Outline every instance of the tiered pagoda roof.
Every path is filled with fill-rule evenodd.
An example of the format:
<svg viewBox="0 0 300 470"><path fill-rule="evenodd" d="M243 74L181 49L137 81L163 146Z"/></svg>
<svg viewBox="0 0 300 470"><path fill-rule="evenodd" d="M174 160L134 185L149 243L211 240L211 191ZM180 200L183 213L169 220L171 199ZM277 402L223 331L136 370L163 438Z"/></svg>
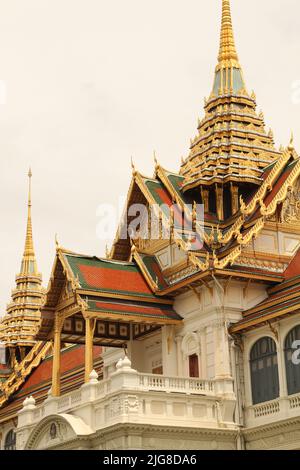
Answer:
<svg viewBox="0 0 300 470"><path fill-rule="evenodd" d="M258 186L262 183L264 168L281 155L275 148L272 131L266 131L263 114L256 112L256 99L254 93L249 94L246 89L242 71L236 50L233 32L229 0L223 0L222 21L220 47L213 88L209 99L205 101L205 117L199 121L197 136L191 140L190 155L183 162L180 173L184 178L182 187L183 191L206 186L229 183L234 184L250 183Z"/></svg>

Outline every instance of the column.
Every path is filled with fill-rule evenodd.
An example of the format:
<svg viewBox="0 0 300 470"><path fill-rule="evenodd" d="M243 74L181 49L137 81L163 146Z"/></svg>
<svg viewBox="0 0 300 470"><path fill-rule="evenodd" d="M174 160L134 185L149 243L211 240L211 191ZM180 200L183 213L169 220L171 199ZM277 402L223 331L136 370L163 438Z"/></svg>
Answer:
<svg viewBox="0 0 300 470"><path fill-rule="evenodd" d="M55 313L54 334L53 356L52 377L52 397L60 397L60 379L61 357L61 331L63 323L63 319L59 318Z"/></svg>
<svg viewBox="0 0 300 470"><path fill-rule="evenodd" d="M219 220L224 220L224 216L223 197L223 187L216 184L216 200L217 212L217 216Z"/></svg>
<svg viewBox="0 0 300 470"><path fill-rule="evenodd" d="M238 196L239 188L231 183L230 189L231 191L231 199L232 211L232 215L233 215L238 211L239 207L239 201Z"/></svg>
<svg viewBox="0 0 300 470"><path fill-rule="evenodd" d="M205 213L209 212L209 190L207 189L201 188L201 192L202 202L204 205L204 211Z"/></svg>
<svg viewBox="0 0 300 470"><path fill-rule="evenodd" d="M93 369L93 341L95 324L96 320L90 318L86 318L85 321L86 326L85 337L85 383L89 383L89 377Z"/></svg>
<svg viewBox="0 0 300 470"><path fill-rule="evenodd" d="M183 364L182 347L182 343L183 337L179 335L175 337L177 354L177 373L178 377L182 377L184 375L183 372Z"/></svg>
<svg viewBox="0 0 300 470"><path fill-rule="evenodd" d="M175 343L174 326L162 326L162 351L163 371L163 375L176 376L177 372L177 353Z"/></svg>
<svg viewBox="0 0 300 470"><path fill-rule="evenodd" d="M206 327L201 327L198 332L198 335L200 339L200 350L201 370L201 378L203 379L207 379L207 373L206 354Z"/></svg>
<svg viewBox="0 0 300 470"><path fill-rule="evenodd" d="M281 328L280 330L280 325L279 323L274 327L276 331L277 329L277 338L275 334L273 340L276 342L277 350L278 369L279 379L280 397L285 399L288 395L287 384L286 374L285 355L283 346L284 342L284 340L282 337Z"/></svg>

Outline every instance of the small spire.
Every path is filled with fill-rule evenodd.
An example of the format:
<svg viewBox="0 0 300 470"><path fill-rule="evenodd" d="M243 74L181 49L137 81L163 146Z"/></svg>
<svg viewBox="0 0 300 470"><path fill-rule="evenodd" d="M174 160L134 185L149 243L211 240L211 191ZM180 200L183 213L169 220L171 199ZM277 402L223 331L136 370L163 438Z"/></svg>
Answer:
<svg viewBox="0 0 300 470"><path fill-rule="evenodd" d="M237 51L236 50L232 23L230 3L230 0L222 0L222 23L221 30L220 47L218 59L220 65L224 67L232 66L239 67Z"/></svg>

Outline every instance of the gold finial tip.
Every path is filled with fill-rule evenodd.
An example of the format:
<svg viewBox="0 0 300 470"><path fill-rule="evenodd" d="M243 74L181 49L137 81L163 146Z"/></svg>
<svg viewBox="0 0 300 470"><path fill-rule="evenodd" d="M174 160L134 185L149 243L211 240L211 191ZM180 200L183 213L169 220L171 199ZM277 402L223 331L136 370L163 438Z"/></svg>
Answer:
<svg viewBox="0 0 300 470"><path fill-rule="evenodd" d="M105 255L108 260L110 257L110 250L108 244L106 244L105 249Z"/></svg>
<svg viewBox="0 0 300 470"><path fill-rule="evenodd" d="M292 131L291 134L289 145L288 148L290 150L294 150L294 135Z"/></svg>
<svg viewBox="0 0 300 470"><path fill-rule="evenodd" d="M56 232L55 237L55 241L56 249L59 249L60 247L59 241L58 240L58 236Z"/></svg>

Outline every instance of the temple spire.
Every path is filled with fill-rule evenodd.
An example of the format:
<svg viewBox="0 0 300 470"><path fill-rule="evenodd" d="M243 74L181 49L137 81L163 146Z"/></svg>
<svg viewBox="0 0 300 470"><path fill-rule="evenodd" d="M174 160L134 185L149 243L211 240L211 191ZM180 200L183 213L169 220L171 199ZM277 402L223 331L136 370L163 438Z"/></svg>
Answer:
<svg viewBox="0 0 300 470"><path fill-rule="evenodd" d="M12 351L11 354L12 362L16 359L19 363L30 349L36 342L35 337L39 327L40 321L40 311L43 301L44 291L42 287L42 281L41 274L38 272L33 243L31 211L32 202L31 197L31 186L32 172L29 168L28 207L27 224L25 245L20 272L16 277L16 287L13 289L11 302L7 306L7 312L0 323L0 341Z"/></svg>
<svg viewBox="0 0 300 470"><path fill-rule="evenodd" d="M222 11L220 45L217 65L215 70L213 87L209 97L205 101L204 109L205 113L204 117L198 121L197 134L191 141L189 155L181 164L181 174L184 178L182 188L184 192L194 191L189 196L194 198L198 190L198 195L205 207L205 212L213 212L221 222L237 212L239 208L239 195L242 191L246 193L252 191L254 187L262 184L264 168L280 156L280 152L275 149L273 134L266 132L263 114L256 111L256 100L254 92L250 95L247 91L235 44L231 15L230 0L222 0Z"/></svg>
<svg viewBox="0 0 300 470"><path fill-rule="evenodd" d="M31 196L32 198L31 188L32 172L30 167L28 174L29 181L28 194L28 208L27 223L26 236L25 245L22 263L22 274L36 273L37 272L35 256L33 241L32 224L31 211L32 203Z"/></svg>
<svg viewBox="0 0 300 470"><path fill-rule="evenodd" d="M221 28L220 47L218 59L219 65L221 67L235 67L239 68L238 56L235 45L231 14L230 0L222 0L222 21Z"/></svg>

